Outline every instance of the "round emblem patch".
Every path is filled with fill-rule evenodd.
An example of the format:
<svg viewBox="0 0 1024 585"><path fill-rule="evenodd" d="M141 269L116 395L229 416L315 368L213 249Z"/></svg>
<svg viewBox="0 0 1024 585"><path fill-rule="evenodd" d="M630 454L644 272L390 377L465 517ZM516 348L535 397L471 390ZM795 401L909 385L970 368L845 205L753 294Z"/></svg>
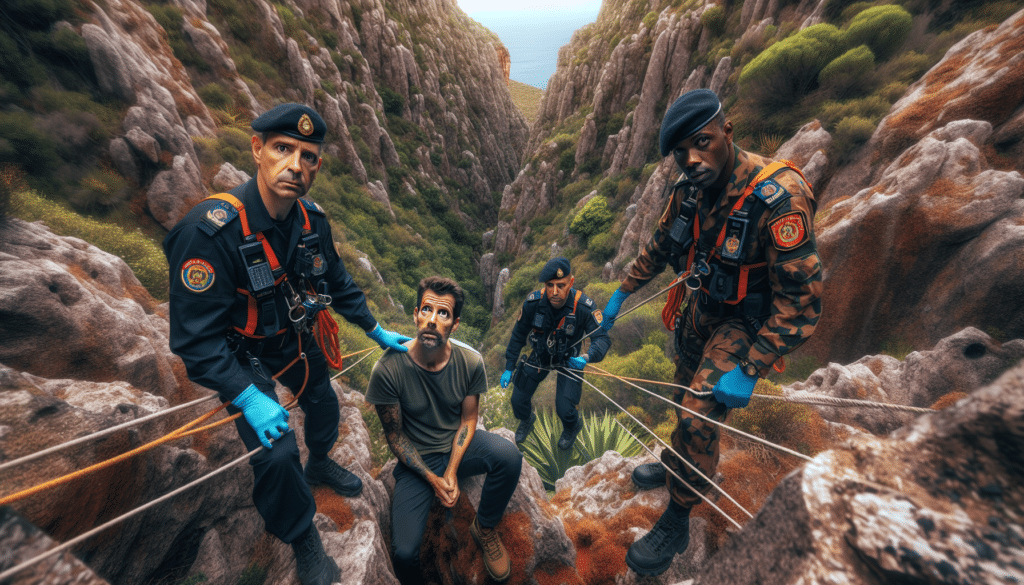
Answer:
<svg viewBox="0 0 1024 585"><path fill-rule="evenodd" d="M312 121L308 114L303 114L299 120L297 126L298 130L303 136L307 136L311 135L314 131L314 129Z"/></svg>
<svg viewBox="0 0 1024 585"><path fill-rule="evenodd" d="M790 213L778 219L771 223L770 228L774 242L777 248L782 250L791 249L796 247L803 243L806 238L806 229L803 222L802 216L798 213Z"/></svg>
<svg viewBox="0 0 1024 585"><path fill-rule="evenodd" d="M725 249L728 254L733 255L738 251L740 242L738 238L734 237L729 237L725 242Z"/></svg>
<svg viewBox="0 0 1024 585"><path fill-rule="evenodd" d="M181 278L184 285L190 290L194 292L203 292L209 289L213 284L215 277L215 272L213 267L209 262L196 258L187 260L183 263L181 271Z"/></svg>

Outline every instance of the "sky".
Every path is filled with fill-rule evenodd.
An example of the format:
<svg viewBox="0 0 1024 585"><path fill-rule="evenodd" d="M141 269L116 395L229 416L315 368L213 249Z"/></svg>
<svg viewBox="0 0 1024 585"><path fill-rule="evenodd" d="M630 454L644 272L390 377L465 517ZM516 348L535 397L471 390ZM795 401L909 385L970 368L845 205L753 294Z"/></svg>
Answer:
<svg viewBox="0 0 1024 585"><path fill-rule="evenodd" d="M499 4L491 0L458 0L460 8L469 16L496 34L509 51L511 59L510 79L544 89L551 75L555 72L558 50L569 42L574 31L596 20L602 0L517 0L513 3Z"/></svg>

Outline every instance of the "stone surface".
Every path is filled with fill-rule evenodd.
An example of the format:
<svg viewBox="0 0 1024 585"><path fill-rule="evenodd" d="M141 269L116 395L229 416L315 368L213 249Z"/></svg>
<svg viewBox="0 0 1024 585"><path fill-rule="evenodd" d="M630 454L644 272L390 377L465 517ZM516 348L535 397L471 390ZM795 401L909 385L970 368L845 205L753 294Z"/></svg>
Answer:
<svg viewBox="0 0 1024 585"><path fill-rule="evenodd" d="M4 555L0 557L0 573L28 561L61 543L54 541L43 532L7 507L2 507L0 511L0 546L4 551ZM101 578L69 552L65 551L42 560L14 574L3 583L10 585L107 585L108 581Z"/></svg>

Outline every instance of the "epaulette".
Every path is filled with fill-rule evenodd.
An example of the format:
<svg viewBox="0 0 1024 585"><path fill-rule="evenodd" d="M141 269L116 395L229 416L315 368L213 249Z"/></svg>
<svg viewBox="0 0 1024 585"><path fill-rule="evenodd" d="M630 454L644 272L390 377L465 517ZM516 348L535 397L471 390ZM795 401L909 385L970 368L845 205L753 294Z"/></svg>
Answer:
<svg viewBox="0 0 1024 585"><path fill-rule="evenodd" d="M302 198L298 199L304 207L309 211L315 212L321 215L326 215L325 211L316 202Z"/></svg>
<svg viewBox="0 0 1024 585"><path fill-rule="evenodd" d="M213 236L228 223L235 219L239 215L239 211L230 203L224 200L212 199L208 199L213 203L202 217L199 226L207 235Z"/></svg>
<svg viewBox="0 0 1024 585"><path fill-rule="evenodd" d="M773 209L779 206L782 202L791 197L791 194L780 184L772 179L766 179L757 184L752 193L765 204L769 209Z"/></svg>
<svg viewBox="0 0 1024 585"><path fill-rule="evenodd" d="M529 295L526 300L529 301L535 301L540 300L543 296L543 291L539 290L535 290Z"/></svg>

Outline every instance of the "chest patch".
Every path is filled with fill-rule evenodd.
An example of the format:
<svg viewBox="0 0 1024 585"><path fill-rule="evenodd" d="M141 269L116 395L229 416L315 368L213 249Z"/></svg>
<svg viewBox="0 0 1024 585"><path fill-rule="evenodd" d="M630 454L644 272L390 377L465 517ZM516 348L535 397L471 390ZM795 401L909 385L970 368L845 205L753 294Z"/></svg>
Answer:
<svg viewBox="0 0 1024 585"><path fill-rule="evenodd" d="M205 260L197 258L192 258L184 262L181 269L181 279L185 287L194 292L198 293L206 291L213 285L215 278L215 272L213 266Z"/></svg>
<svg viewBox="0 0 1024 585"><path fill-rule="evenodd" d="M784 200L790 197L790 193L778 183L770 178L759 183L754 190L754 195L763 201L770 209L775 207Z"/></svg>
<svg viewBox="0 0 1024 585"><path fill-rule="evenodd" d="M780 250L789 250L797 247L806 241L807 237L807 232L802 215L796 211L785 215L771 222L769 227L775 247Z"/></svg>

